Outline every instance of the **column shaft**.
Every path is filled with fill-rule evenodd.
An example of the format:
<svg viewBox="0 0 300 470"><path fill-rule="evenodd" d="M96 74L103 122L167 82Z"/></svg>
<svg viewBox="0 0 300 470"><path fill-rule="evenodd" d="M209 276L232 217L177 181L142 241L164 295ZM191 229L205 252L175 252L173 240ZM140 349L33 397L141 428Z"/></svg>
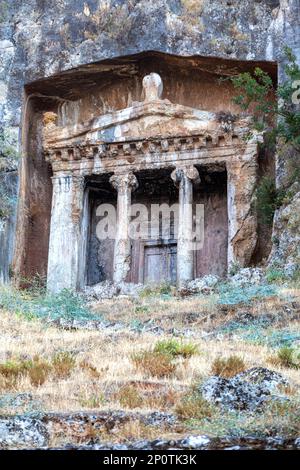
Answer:
<svg viewBox="0 0 300 470"><path fill-rule="evenodd" d="M84 178L71 176L56 176L52 178L53 188L51 219L48 262L47 289L52 292L58 292L64 288L75 289L79 288L83 277L84 269L82 257L82 241L81 228L83 216L84 192Z"/></svg>
<svg viewBox="0 0 300 470"><path fill-rule="evenodd" d="M112 176L110 180L111 183L118 193L117 202L117 219L115 239L114 258L114 264L113 279L114 283L125 282L131 267L131 246L129 234L129 228L131 212L131 196L132 192L138 185L136 177L131 173Z"/></svg>
<svg viewBox="0 0 300 470"><path fill-rule="evenodd" d="M187 168L179 168L174 171L171 176L176 185L179 187L179 202L178 225L177 256L177 281L178 287L182 287L189 281L193 279L194 264L193 239L193 181L199 181L199 175L197 169L194 167L189 167Z"/></svg>

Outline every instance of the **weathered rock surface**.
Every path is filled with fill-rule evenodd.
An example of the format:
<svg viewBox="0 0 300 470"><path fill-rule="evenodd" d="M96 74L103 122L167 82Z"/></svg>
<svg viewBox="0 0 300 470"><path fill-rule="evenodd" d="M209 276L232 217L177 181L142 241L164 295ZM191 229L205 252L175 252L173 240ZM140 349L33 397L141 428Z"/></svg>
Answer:
<svg viewBox="0 0 300 470"><path fill-rule="evenodd" d="M47 445L48 439L47 429L41 420L23 417L18 417L10 418L0 418L0 448L17 447L20 445L28 447L42 447Z"/></svg>
<svg viewBox="0 0 300 470"><path fill-rule="evenodd" d="M88 301L92 301L106 299L110 299L116 296L125 296L136 297L140 293L144 286L140 284L124 283L114 284L109 281L105 281L95 285L86 287L83 293Z"/></svg>
<svg viewBox="0 0 300 470"><path fill-rule="evenodd" d="M294 183L289 191L291 195L291 201L276 211L274 220L273 233L273 246L269 261L269 267L282 270L286 277L293 277L300 269L300 183Z"/></svg>
<svg viewBox="0 0 300 470"><path fill-rule="evenodd" d="M210 294L214 292L217 285L220 280L221 279L217 276L213 275L207 275L203 277L195 279L195 280L188 282L186 288L187 291L193 294L201 293L202 294Z"/></svg>
<svg viewBox="0 0 300 470"><path fill-rule="evenodd" d="M265 278L264 275L265 274L263 269L259 268L244 268L242 269L241 269L235 274L230 277L229 280L233 285L240 286L248 285L259 284L263 282Z"/></svg>
<svg viewBox="0 0 300 470"><path fill-rule="evenodd" d="M231 410L245 410L258 411L265 402L276 399L281 398L277 386L288 386L288 381L276 372L261 367L251 369L241 373L231 378L223 378L218 376L214 376L205 381L200 388L204 398L210 402Z"/></svg>
<svg viewBox="0 0 300 470"><path fill-rule="evenodd" d="M11 128L17 131L21 121L21 107L24 85L34 80L46 77L74 67L108 58L137 53L148 50L152 50L181 55L200 55L245 60L277 60L279 64L279 78L284 76L282 46L287 43L300 58L299 0L263 0L259 1L235 0L229 2L217 0L198 2L193 2L174 0L161 0L150 2L146 0L132 1L65 0L42 2L35 0L12 0L8 2L0 2L0 123L7 128ZM240 233L238 241L242 252L247 244L247 225L245 231ZM10 258L1 264L2 278L7 279ZM8 243L1 243L0 248L3 252L2 257L6 256ZM8 238L13 238L13 230L9 230ZM251 246L256 242L252 239ZM214 67L218 68L218 61Z"/></svg>
<svg viewBox="0 0 300 470"><path fill-rule="evenodd" d="M214 438L204 435L188 435L173 439L159 438L162 426L175 425L174 416L163 413L152 413L148 415L142 415L138 413L112 412L94 413L60 414L49 413L37 418L29 418L25 416L11 417L5 417L0 420L0 449L34 449L67 450L163 450L172 449L227 450L296 449L300 449L300 438L283 438L279 436L275 437L259 438L248 436L241 438L232 437ZM138 420L144 424L157 427L157 438L153 440L134 440L130 442L111 442L102 440L96 435L103 430L114 433L120 425L132 420ZM53 441L61 443L55 447L50 447Z"/></svg>

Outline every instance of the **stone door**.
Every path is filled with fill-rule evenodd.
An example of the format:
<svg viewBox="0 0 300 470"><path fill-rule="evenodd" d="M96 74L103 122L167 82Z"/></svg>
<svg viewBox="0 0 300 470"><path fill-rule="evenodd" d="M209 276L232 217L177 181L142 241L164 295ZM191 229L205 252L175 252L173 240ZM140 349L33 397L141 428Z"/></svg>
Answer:
<svg viewBox="0 0 300 470"><path fill-rule="evenodd" d="M159 284L165 282L173 284L176 284L176 265L177 247L176 243L172 244L167 244L144 246L144 283Z"/></svg>

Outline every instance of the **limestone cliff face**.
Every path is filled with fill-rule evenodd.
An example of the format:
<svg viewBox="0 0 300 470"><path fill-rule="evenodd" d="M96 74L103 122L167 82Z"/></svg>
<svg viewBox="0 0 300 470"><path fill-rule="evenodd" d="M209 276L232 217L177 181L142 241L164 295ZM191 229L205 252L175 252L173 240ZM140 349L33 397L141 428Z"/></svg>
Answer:
<svg viewBox="0 0 300 470"><path fill-rule="evenodd" d="M0 0L0 126L17 130L22 122L21 114L24 85L34 80L46 77L74 67L108 58L152 50L181 55L197 55L246 60L262 60L277 61L279 65L279 78L283 77L283 60L282 45L289 45L300 60L300 0L197 0L157 0L153 2L143 0ZM0 251L6 250L6 243L0 245Z"/></svg>

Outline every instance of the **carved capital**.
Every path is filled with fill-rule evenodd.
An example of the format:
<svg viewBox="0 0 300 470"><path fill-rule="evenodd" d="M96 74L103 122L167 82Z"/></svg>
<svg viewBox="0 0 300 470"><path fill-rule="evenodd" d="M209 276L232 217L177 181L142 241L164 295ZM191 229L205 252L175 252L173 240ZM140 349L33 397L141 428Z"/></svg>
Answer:
<svg viewBox="0 0 300 470"><path fill-rule="evenodd" d="M128 191L134 191L138 186L138 182L136 176L131 172L124 174L118 174L114 175L110 178L110 182L114 188L119 192L117 193L125 193Z"/></svg>
<svg viewBox="0 0 300 470"><path fill-rule="evenodd" d="M174 182L174 183L177 187L180 183L180 182L185 180L189 180L195 183L200 183L200 178L199 173L195 166L191 166L187 167L177 168L172 172L171 177Z"/></svg>

